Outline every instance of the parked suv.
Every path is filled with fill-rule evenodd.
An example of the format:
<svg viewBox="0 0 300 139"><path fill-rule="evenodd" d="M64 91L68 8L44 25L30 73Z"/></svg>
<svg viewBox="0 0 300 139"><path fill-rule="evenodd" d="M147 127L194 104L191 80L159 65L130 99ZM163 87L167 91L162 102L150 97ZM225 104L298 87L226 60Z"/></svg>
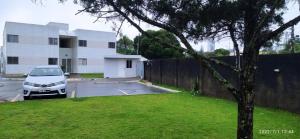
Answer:
<svg viewBox="0 0 300 139"><path fill-rule="evenodd" d="M58 66L39 66L35 68L27 75L27 77L23 83L23 90L24 100L30 99L32 95L33 96L44 96L55 95L66 98L66 90L67 84L66 77L64 77L70 75L67 73L64 74L60 67Z"/></svg>

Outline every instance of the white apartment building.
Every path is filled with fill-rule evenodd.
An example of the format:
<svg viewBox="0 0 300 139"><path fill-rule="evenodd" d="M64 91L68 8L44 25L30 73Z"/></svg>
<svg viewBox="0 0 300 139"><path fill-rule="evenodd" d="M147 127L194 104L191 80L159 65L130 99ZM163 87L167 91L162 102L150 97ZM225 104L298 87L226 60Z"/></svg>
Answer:
<svg viewBox="0 0 300 139"><path fill-rule="evenodd" d="M3 50L3 46L0 46L0 74L3 73L4 61L4 55Z"/></svg>
<svg viewBox="0 0 300 139"><path fill-rule="evenodd" d="M0 64L2 72L6 74L21 74L28 73L33 68L40 65L60 65L65 72L76 73L99 73L104 72L104 60L106 55L117 55L116 50L116 37L115 33L111 32L96 31L92 30L78 29L70 31L68 24L51 22L45 25L40 25L23 23L7 22L5 24L3 35L3 41L2 53L2 58L0 58L3 64Z"/></svg>

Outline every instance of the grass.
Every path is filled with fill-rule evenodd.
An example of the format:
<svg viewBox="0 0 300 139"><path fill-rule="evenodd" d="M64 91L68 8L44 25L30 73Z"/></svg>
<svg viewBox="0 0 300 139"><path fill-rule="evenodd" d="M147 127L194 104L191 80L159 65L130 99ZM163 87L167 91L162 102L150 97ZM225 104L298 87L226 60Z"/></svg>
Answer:
<svg viewBox="0 0 300 139"><path fill-rule="evenodd" d="M29 138L50 138L127 138L192 138L199 139L203 138L216 139L231 139L236 137L236 115L236 104L230 101L200 96L194 96L189 93L179 93L152 95L122 96L98 97L70 99L35 100L22 102L10 103L0 103L0 138ZM298 115L278 110L256 107L255 111L254 138L281 139L286 138L293 139L299 139L300 135L300 116ZM293 134L276 133L264 134L259 133L260 129L283 130L293 130Z"/></svg>
<svg viewBox="0 0 300 139"><path fill-rule="evenodd" d="M104 74L102 73L84 73L80 74L80 77L83 78L103 78L104 76Z"/></svg>

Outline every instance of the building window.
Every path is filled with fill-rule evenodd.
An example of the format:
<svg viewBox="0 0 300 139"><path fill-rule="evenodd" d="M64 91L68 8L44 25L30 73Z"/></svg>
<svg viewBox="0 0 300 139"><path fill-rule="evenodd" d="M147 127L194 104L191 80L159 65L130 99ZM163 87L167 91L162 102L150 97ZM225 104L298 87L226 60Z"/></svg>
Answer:
<svg viewBox="0 0 300 139"><path fill-rule="evenodd" d="M126 68L132 68L132 60L127 60L126 63Z"/></svg>
<svg viewBox="0 0 300 139"><path fill-rule="evenodd" d="M7 64L18 64L19 62L18 57L7 57Z"/></svg>
<svg viewBox="0 0 300 139"><path fill-rule="evenodd" d="M82 47L87 47L87 41L85 40L79 40L79 46Z"/></svg>
<svg viewBox="0 0 300 139"><path fill-rule="evenodd" d="M58 45L58 38L48 38L48 44L51 45Z"/></svg>
<svg viewBox="0 0 300 139"><path fill-rule="evenodd" d="M17 35L7 34L7 42L9 42L18 43L19 41L19 36Z"/></svg>
<svg viewBox="0 0 300 139"><path fill-rule="evenodd" d="M78 65L87 65L87 59L85 58L79 58L78 61Z"/></svg>
<svg viewBox="0 0 300 139"><path fill-rule="evenodd" d="M115 42L108 42L108 48L115 48Z"/></svg>
<svg viewBox="0 0 300 139"><path fill-rule="evenodd" d="M58 61L58 58L48 58L48 65L57 65Z"/></svg>

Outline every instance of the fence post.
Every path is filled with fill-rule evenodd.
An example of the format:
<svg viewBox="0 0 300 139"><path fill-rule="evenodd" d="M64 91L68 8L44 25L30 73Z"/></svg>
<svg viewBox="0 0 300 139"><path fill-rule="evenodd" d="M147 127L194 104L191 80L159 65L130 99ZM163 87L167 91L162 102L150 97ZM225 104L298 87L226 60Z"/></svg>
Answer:
<svg viewBox="0 0 300 139"><path fill-rule="evenodd" d="M201 87L200 87L202 95L204 92L204 88L203 90L204 86L204 82L205 70L203 66L202 62L200 62L200 67L201 71L200 75L201 73L200 78Z"/></svg>
<svg viewBox="0 0 300 139"><path fill-rule="evenodd" d="M175 74L176 80L175 78L176 83L175 81L176 87L178 87L178 59L176 59L175 64Z"/></svg>
<svg viewBox="0 0 300 139"><path fill-rule="evenodd" d="M162 84L162 60L159 60L159 64L160 76L160 84Z"/></svg>
<svg viewBox="0 0 300 139"><path fill-rule="evenodd" d="M144 78L143 76L144 80L150 80L147 78L149 78L147 74L147 73L149 69L148 65L148 61L145 61L143 62L144 66L143 64L144 68Z"/></svg>
<svg viewBox="0 0 300 139"><path fill-rule="evenodd" d="M152 61L149 61L149 73L150 71L149 76L149 81L152 82Z"/></svg>

